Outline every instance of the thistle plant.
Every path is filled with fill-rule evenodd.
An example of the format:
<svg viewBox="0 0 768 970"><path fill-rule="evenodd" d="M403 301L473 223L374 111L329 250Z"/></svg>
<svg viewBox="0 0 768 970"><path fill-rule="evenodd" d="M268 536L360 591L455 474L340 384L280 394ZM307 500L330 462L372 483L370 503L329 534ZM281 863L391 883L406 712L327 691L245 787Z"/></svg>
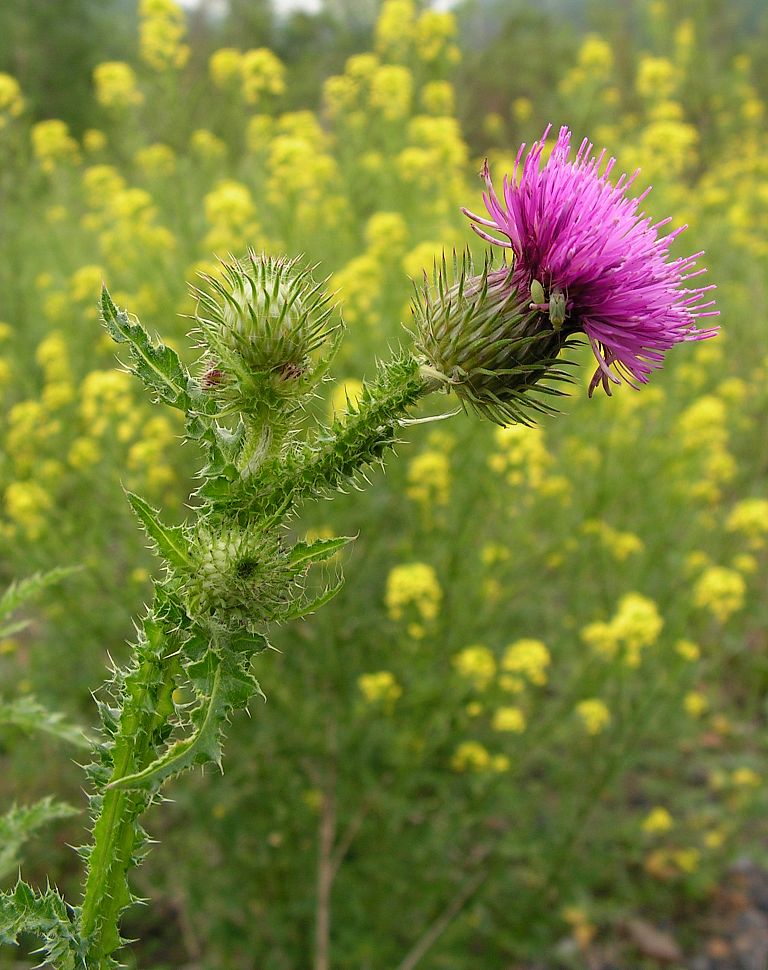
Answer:
<svg viewBox="0 0 768 970"><path fill-rule="evenodd" d="M80 850L85 869L84 894L78 906L66 903L53 888L39 894L23 881L0 899L0 942L14 942L23 930L40 934L46 959L55 967L97 970L117 966L121 913L134 902L128 875L146 851L147 838L140 821L170 779L194 767L221 766L226 723L261 692L254 660L269 647L270 627L316 612L341 589L340 576L314 581L310 568L330 561L351 538L293 539L303 503L360 483L397 442L402 423L423 397L435 391L454 393L462 405L501 424L531 422L568 377L561 354L579 333L586 333L598 358L598 383L616 379L611 366L641 382L674 342L713 335L694 328L704 291L684 288L693 258L668 262L665 258L670 239L636 213L641 200L625 199L626 180L613 186L583 145L574 163L568 160L568 134L563 130L551 160L540 170L543 141L530 152L519 183L505 182L505 211L487 179L490 220L471 215L484 237L512 251L510 263L496 264L490 255L479 269L469 255L442 261L415 294L415 349L397 351L364 386L359 401L327 424L309 425L310 406L332 365L343 329L327 289L300 260L250 253L223 263L219 277L204 276L196 289L197 307L193 332L201 356L196 372L187 369L175 351L156 340L103 289L100 309L105 326L124 353L124 364L142 381L157 403L183 412L186 440L200 451L201 464L187 522L173 527L141 496L127 492L128 500L164 570L154 583L154 598L138 621L130 663L115 670L97 700L102 727L87 769L93 822L90 844ZM500 230L510 241L502 243L485 228Z"/></svg>

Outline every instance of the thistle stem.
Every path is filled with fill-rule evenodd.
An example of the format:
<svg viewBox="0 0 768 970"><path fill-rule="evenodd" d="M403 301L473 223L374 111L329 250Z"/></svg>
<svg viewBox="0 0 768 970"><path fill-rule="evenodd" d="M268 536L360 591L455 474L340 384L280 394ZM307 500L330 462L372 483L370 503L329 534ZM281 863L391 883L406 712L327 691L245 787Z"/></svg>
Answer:
<svg viewBox="0 0 768 970"><path fill-rule="evenodd" d="M126 878L127 872L134 865L144 837L137 821L152 801L152 793L105 787L97 799L100 805L94 828L80 918L80 933L87 946L88 966L98 970L114 966L109 956L120 944L118 921L122 911L132 900ZM137 664L124 681L123 707L112 749L113 768L108 785L143 768L153 759L173 708L171 697L179 666L169 659L171 640L157 625L150 632L145 622L148 638L139 642Z"/></svg>

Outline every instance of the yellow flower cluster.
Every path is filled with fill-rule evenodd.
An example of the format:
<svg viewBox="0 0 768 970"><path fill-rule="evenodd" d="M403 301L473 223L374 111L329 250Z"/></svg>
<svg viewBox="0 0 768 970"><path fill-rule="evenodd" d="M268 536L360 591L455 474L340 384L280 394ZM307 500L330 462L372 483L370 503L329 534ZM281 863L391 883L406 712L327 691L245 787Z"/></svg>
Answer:
<svg viewBox="0 0 768 970"><path fill-rule="evenodd" d="M190 150L196 157L204 161L211 162L217 162L226 158L227 154L227 148L226 143L219 138L212 132L205 128L194 130L190 138Z"/></svg>
<svg viewBox="0 0 768 970"><path fill-rule="evenodd" d="M622 643L625 649L624 660L627 666L634 668L641 664L643 650L657 642L663 628L664 622L654 601L640 594L632 592L623 596L619 602L616 612L609 622L597 621L589 624L581 630L581 638L593 651L597 655L607 660L613 659Z"/></svg>
<svg viewBox="0 0 768 970"><path fill-rule="evenodd" d="M211 55L209 62L209 71L211 79L216 87L223 89L231 86L235 83L240 84L242 65L242 53L236 48L220 48Z"/></svg>
<svg viewBox="0 0 768 970"><path fill-rule="evenodd" d="M259 233L259 228L255 218L256 207L248 187L242 183L231 179L226 179L218 182L214 188L203 199L206 220L210 227L203 244L207 250L220 253L245 251L249 245L254 245Z"/></svg>
<svg viewBox="0 0 768 970"><path fill-rule="evenodd" d="M719 566L709 566L700 576L694 586L693 593L693 603L699 608L709 610L719 622L723 623L743 607L746 593L746 584L741 574L730 568Z"/></svg>
<svg viewBox="0 0 768 970"><path fill-rule="evenodd" d="M392 122L406 118L410 114L411 101L413 93L413 80L410 70L404 66L392 64L387 64L379 66L370 81L370 106L379 113L385 121Z"/></svg>
<svg viewBox="0 0 768 970"><path fill-rule="evenodd" d="M33 126L31 134L33 151L43 170L48 173L52 173L55 169L57 164L63 162L75 163L79 161L79 148L77 143L70 133L66 123L57 119L52 119L39 122Z"/></svg>
<svg viewBox="0 0 768 970"><path fill-rule="evenodd" d="M532 685L541 686L546 685L551 656L547 647L542 641L530 638L524 638L516 641L507 647L502 657L501 668L508 673L519 675L527 679Z"/></svg>
<svg viewBox="0 0 768 970"><path fill-rule="evenodd" d="M39 539L45 528L47 516L53 505L52 499L46 490L38 483L31 481L19 481L8 484L5 493L5 512L12 523L19 527L26 538L32 541Z"/></svg>
<svg viewBox="0 0 768 970"><path fill-rule="evenodd" d="M638 66L635 82L635 90L640 97L647 101L664 101L672 98L676 92L680 80L678 71L674 63L666 58L654 56L646 53L641 55Z"/></svg>
<svg viewBox="0 0 768 970"><path fill-rule="evenodd" d="M133 69L129 64L119 61L109 61L97 65L93 75L97 102L105 108L121 111L140 105L145 98L138 87L137 79Z"/></svg>
<svg viewBox="0 0 768 970"><path fill-rule="evenodd" d="M741 501L734 506L726 521L726 528L730 531L744 534L747 538L751 549L756 550L764 548L768 534L768 500L759 498L750 498Z"/></svg>
<svg viewBox="0 0 768 970"><path fill-rule="evenodd" d="M139 49L142 60L155 71L160 72L183 68L189 59L190 49L183 41L186 32L185 15L180 5L173 0L140 0L139 10L140 22Z"/></svg>
<svg viewBox="0 0 768 970"><path fill-rule="evenodd" d="M176 155L171 147L162 143L155 143L144 147L136 152L134 159L139 170L145 175L151 178L166 177L173 175L176 169Z"/></svg>
<svg viewBox="0 0 768 970"><path fill-rule="evenodd" d="M380 704L390 709L402 694L402 688L391 671L379 671L362 675L358 679L358 686L367 704Z"/></svg>
<svg viewBox="0 0 768 970"><path fill-rule="evenodd" d="M583 533L595 535L599 538L601 545L619 562L623 562L633 555L641 553L644 549L644 544L640 537L631 532L623 532L614 528L607 523L599 520L587 520L582 527Z"/></svg>
<svg viewBox="0 0 768 970"><path fill-rule="evenodd" d="M12 76L6 73L0 72L0 132L8 125L10 119L15 119L22 114L24 107L24 101L18 81Z"/></svg>
<svg viewBox="0 0 768 970"><path fill-rule="evenodd" d="M259 105L265 98L281 96L285 90L285 67L276 55L267 48L259 48L246 51L242 56L240 67L240 71L242 83L242 97L247 105Z"/></svg>
<svg viewBox="0 0 768 970"><path fill-rule="evenodd" d="M659 834L669 832L673 827L674 821L669 811L665 807L657 806L650 811L643 821L641 826L644 832L651 834Z"/></svg>
<svg viewBox="0 0 768 970"><path fill-rule="evenodd" d="M520 707L514 706L504 706L497 709L494 713L491 725L494 731L501 732L522 733L526 730L527 722L524 712Z"/></svg>
<svg viewBox="0 0 768 970"><path fill-rule="evenodd" d="M495 657L491 650L485 646L479 644L466 647L453 657L452 664L460 676L472 682L475 689L482 691L486 689L494 679L497 667Z"/></svg>
<svg viewBox="0 0 768 970"><path fill-rule="evenodd" d="M374 257L364 254L353 259L333 275L333 285L339 296L344 317L347 322L353 325L364 322L372 326L379 322L380 316L376 306L382 291L382 277L380 264Z"/></svg>
<svg viewBox="0 0 768 970"><path fill-rule="evenodd" d="M376 51L394 61L401 61L406 59L409 55L415 34L415 7L412 0L384 0L375 27L375 45Z"/></svg>
<svg viewBox="0 0 768 970"><path fill-rule="evenodd" d="M469 772L486 773L502 773L508 771L510 767L509 757L501 754L493 755L479 742L472 740L462 742L458 745L451 759L451 768L458 773Z"/></svg>
<svg viewBox="0 0 768 970"><path fill-rule="evenodd" d="M458 31L456 19L451 13L443 11L424 10L415 22L414 40L416 53L420 60L429 65L442 64L446 66L456 65L461 59L460 50L455 42Z"/></svg>
<svg viewBox="0 0 768 970"><path fill-rule="evenodd" d="M564 74L558 88L559 92L564 98L576 100L580 97L593 96L595 92L608 83L613 74L614 58L610 45L599 35L590 34L585 37L578 52L576 65Z"/></svg>
<svg viewBox="0 0 768 970"><path fill-rule="evenodd" d="M607 728L611 721L611 714L606 704L598 698L588 698L578 703L575 708L576 714L588 734L593 736L601 733Z"/></svg>
<svg viewBox="0 0 768 970"><path fill-rule="evenodd" d="M489 458L489 465L492 470L505 476L507 482L514 487L525 485L535 489L540 486L551 463L551 457L547 449L543 430L537 427L533 428L518 424L496 429L494 436L497 448Z"/></svg>
<svg viewBox="0 0 768 970"><path fill-rule="evenodd" d="M395 621L401 620L408 614L417 616L419 621L410 623L407 629L411 637L418 639L424 636L425 632L424 624L432 623L438 616L442 597L442 592L433 567L424 563L417 562L398 566L391 570L387 579L385 601L389 615Z"/></svg>
<svg viewBox="0 0 768 970"><path fill-rule="evenodd" d="M408 483L406 491L408 497L418 504L426 515L433 509L447 506L450 499L450 463L448 458L443 452L428 450L414 457L408 465L407 479Z"/></svg>

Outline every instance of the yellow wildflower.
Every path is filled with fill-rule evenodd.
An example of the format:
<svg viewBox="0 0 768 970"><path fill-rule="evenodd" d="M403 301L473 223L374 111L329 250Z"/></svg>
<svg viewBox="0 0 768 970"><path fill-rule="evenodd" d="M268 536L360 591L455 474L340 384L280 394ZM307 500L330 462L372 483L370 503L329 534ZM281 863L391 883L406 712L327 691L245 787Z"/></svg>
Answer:
<svg viewBox="0 0 768 970"><path fill-rule="evenodd" d="M9 483L5 492L5 509L10 520L21 527L27 537L32 540L39 539L45 527L46 515L53 505L50 495L37 483L29 481Z"/></svg>
<svg viewBox="0 0 768 970"><path fill-rule="evenodd" d="M368 220L365 227L365 238L368 250L371 256L378 259L391 261L400 257L405 250L408 237L408 227L401 213L397 212L382 211L373 214Z"/></svg>
<svg viewBox="0 0 768 970"><path fill-rule="evenodd" d="M242 87L242 96L246 104L254 105L262 101L265 97L276 97L282 95L285 90L285 67L278 57L268 48L259 48L247 51L243 54L241 65Z"/></svg>
<svg viewBox="0 0 768 970"><path fill-rule="evenodd" d="M77 143L70 135L67 123L58 119L52 119L39 122L32 127L31 136L34 155L39 160L44 171L49 172L53 171L57 162L75 162L80 158Z"/></svg>
<svg viewBox="0 0 768 970"><path fill-rule="evenodd" d="M12 76L6 73L0 72L0 131L8 121L6 117L15 118L22 113L24 106L24 101L18 81Z"/></svg>
<svg viewBox="0 0 768 970"><path fill-rule="evenodd" d="M754 497L742 500L734 506L726 521L726 528L732 532L739 532L745 535L749 541L750 548L757 549L764 547L768 530L768 500Z"/></svg>
<svg viewBox="0 0 768 970"><path fill-rule="evenodd" d="M734 786L744 788L761 786L761 777L752 769L748 767L741 767L734 770L731 775L731 781Z"/></svg>
<svg viewBox="0 0 768 970"><path fill-rule="evenodd" d="M415 9L413 0L385 0L381 7L375 27L375 49L393 60L402 60L407 56L415 34Z"/></svg>
<svg viewBox="0 0 768 970"><path fill-rule="evenodd" d="M544 643L537 639L523 638L508 646L501 661L501 666L504 671L523 675L533 684L541 686L547 683L547 670L551 661L550 653Z"/></svg>
<svg viewBox="0 0 768 970"><path fill-rule="evenodd" d="M582 629L580 635L583 642L592 649L595 654L607 660L612 659L618 650L619 644L618 635L613 624L599 621L588 624Z"/></svg>
<svg viewBox="0 0 768 970"><path fill-rule="evenodd" d="M388 671L380 671L373 673L363 674L358 679L358 686L366 701L370 704L382 703L386 706L393 705L402 694L402 688L392 673Z"/></svg>
<svg viewBox="0 0 768 970"><path fill-rule="evenodd" d="M385 597L388 613L393 620L401 620L409 607L415 609L423 622L434 621L438 615L442 596L442 592L433 567L424 563L417 562L393 567L388 576Z"/></svg>
<svg viewBox="0 0 768 970"><path fill-rule="evenodd" d="M107 146L107 136L103 131L93 128L88 128L83 135L83 145L87 152L91 154L96 154L105 150Z"/></svg>
<svg viewBox="0 0 768 970"><path fill-rule="evenodd" d="M456 772L475 771L480 772L492 769L492 757L483 745L475 741L463 741L456 749L451 760L451 767Z"/></svg>
<svg viewBox="0 0 768 970"><path fill-rule="evenodd" d="M426 512L435 507L447 506L450 498L450 463L446 455L437 451L426 451L414 457L409 463L407 477L409 482L405 493Z"/></svg>
<svg viewBox="0 0 768 970"><path fill-rule="evenodd" d="M576 706L576 714L582 722L587 733L594 736L600 733L610 724L611 718L610 711L606 705L602 700L595 698L590 698L579 702Z"/></svg>
<svg viewBox="0 0 768 970"><path fill-rule="evenodd" d="M679 656L686 660L693 662L697 661L701 655L701 650L699 646L690 640L684 639L679 639L675 645L675 649Z"/></svg>
<svg viewBox="0 0 768 970"><path fill-rule="evenodd" d="M482 645L473 645L465 648L455 655L452 660L452 664L461 676L473 682L474 687L479 690L485 690L492 681L496 673L496 660L491 650Z"/></svg>
<svg viewBox="0 0 768 970"><path fill-rule="evenodd" d="M239 82L242 68L242 55L239 50L232 48L222 48L215 51L211 56L209 62L209 72L214 85L219 88L225 88L235 81Z"/></svg>
<svg viewBox="0 0 768 970"><path fill-rule="evenodd" d="M455 109L455 92L452 84L447 81L433 81L424 85L420 94L420 103L426 112L433 115L452 115Z"/></svg>
<svg viewBox="0 0 768 970"><path fill-rule="evenodd" d="M386 64L378 68L371 81L370 102L371 106L381 112L386 121L397 121L407 116L410 110L413 88L413 78L408 68L400 65Z"/></svg>
<svg viewBox="0 0 768 970"><path fill-rule="evenodd" d="M690 717L697 718L701 717L709 708L709 701L705 695L699 691L691 691L686 694L683 700L683 706L685 711Z"/></svg>
<svg viewBox="0 0 768 970"><path fill-rule="evenodd" d="M139 105L143 102L144 97L138 88L137 78L133 69L129 64L121 61L102 62L95 67L93 74L96 98L97 102L104 107L117 110L123 110Z"/></svg>
<svg viewBox="0 0 768 970"><path fill-rule="evenodd" d="M168 145L161 143L154 143L143 148L136 152L134 159L137 166L146 176L153 177L170 176L174 174L176 167L176 156L173 150Z"/></svg>
<svg viewBox="0 0 768 970"><path fill-rule="evenodd" d="M525 715L521 708L513 706L505 706L497 709L494 713L492 721L492 727L495 731L504 732L522 733L526 730L527 722Z"/></svg>
<svg viewBox="0 0 768 970"><path fill-rule="evenodd" d="M672 816L666 808L658 806L651 810L642 823L642 828L646 833L655 834L665 833L672 829L674 824Z"/></svg>
<svg viewBox="0 0 768 970"><path fill-rule="evenodd" d="M139 8L140 22L140 54L143 61L154 70L160 72L182 68L188 60L190 51L189 47L182 43L186 31L184 10L174 0L140 0Z"/></svg>
<svg viewBox="0 0 768 970"><path fill-rule="evenodd" d="M746 584L740 573L726 567L712 566L704 571L695 584L693 592L693 601L697 607L708 610L721 622L727 621L731 615L743 607L746 591Z"/></svg>

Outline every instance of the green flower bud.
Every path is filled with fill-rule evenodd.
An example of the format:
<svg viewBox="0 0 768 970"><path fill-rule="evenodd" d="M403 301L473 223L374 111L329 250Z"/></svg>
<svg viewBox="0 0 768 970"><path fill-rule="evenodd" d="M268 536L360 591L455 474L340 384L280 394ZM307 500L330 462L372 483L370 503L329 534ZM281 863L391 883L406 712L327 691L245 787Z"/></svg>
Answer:
<svg viewBox="0 0 768 970"><path fill-rule="evenodd" d="M556 359L568 340L564 331L554 329L547 317L531 307L531 292L520 293L513 282L513 268L504 265L494 270L487 259L480 274L475 274L471 256L467 253L459 260L454 253L453 275L450 281L445 259L435 269L431 283L427 278L413 301L413 311L417 326L416 345L430 373L458 396L462 403L499 424L531 423L530 410L548 413L556 409L530 394L533 388L544 394L561 395L562 391L541 382L544 377L558 381L569 380Z"/></svg>
<svg viewBox="0 0 768 970"><path fill-rule="evenodd" d="M204 389L217 396L234 409L247 412L259 409L262 405L275 406L283 399L301 396L313 385L318 364L316 352L328 341L335 328L330 322L334 307L324 289L324 283L315 283L309 267L301 267L298 260L259 254L250 249L246 258L223 263L223 279L202 275L203 288L193 288L198 301L196 317L204 351L202 383Z"/></svg>
<svg viewBox="0 0 768 970"><path fill-rule="evenodd" d="M217 534L206 526L200 526L191 551L193 567L182 579L182 594L191 616L198 619L212 621L228 629L243 628L253 631L265 623L278 617L292 599L297 571L291 566L276 534L230 527Z"/></svg>

